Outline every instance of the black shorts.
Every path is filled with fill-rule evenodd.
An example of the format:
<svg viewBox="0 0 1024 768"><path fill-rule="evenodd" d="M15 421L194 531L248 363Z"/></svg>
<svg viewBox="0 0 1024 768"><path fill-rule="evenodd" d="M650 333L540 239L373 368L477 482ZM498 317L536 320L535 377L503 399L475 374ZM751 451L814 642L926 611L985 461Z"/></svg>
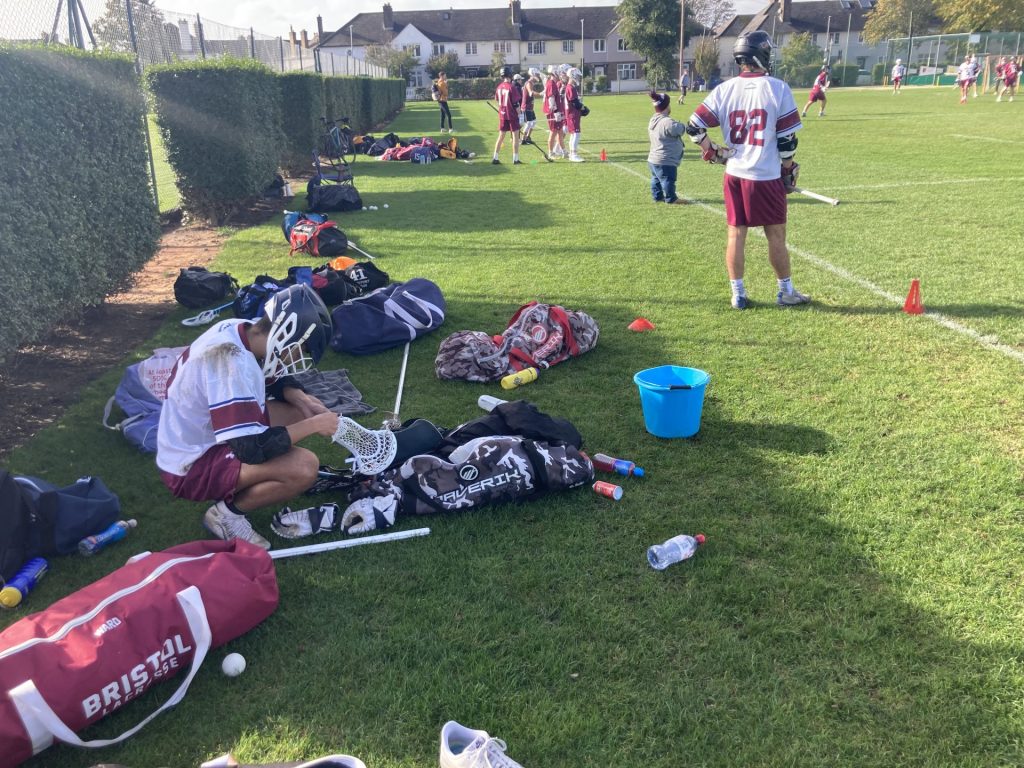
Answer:
<svg viewBox="0 0 1024 768"><path fill-rule="evenodd" d="M524 118L526 122L536 121L536 113L532 110L526 110L524 113Z"/></svg>

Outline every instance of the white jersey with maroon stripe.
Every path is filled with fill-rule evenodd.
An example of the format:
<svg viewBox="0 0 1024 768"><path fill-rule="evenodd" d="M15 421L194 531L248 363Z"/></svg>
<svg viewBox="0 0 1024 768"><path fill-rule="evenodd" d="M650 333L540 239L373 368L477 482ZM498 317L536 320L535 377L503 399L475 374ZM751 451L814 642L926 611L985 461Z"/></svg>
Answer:
<svg viewBox="0 0 1024 768"><path fill-rule="evenodd" d="M753 180L773 180L781 177L781 162L776 139L797 132L802 126L792 92L787 84L780 80L760 73L744 73L717 86L691 116L691 122L708 129L721 126L726 145L735 150L735 154L726 162L726 173L741 178Z"/></svg>
<svg viewBox="0 0 1024 768"><path fill-rule="evenodd" d="M184 477L195 461L214 445L239 437L261 433L270 426L266 411L266 386L260 364L248 349L241 326L250 324L243 320L225 320L203 333L180 357L171 374L167 399L162 408L158 431L157 465L160 469Z"/></svg>

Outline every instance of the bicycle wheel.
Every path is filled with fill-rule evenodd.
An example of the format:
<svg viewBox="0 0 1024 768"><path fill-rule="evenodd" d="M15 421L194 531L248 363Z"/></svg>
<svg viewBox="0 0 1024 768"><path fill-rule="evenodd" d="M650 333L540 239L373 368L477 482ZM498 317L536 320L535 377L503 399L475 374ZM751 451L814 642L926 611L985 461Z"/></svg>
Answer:
<svg viewBox="0 0 1024 768"><path fill-rule="evenodd" d="M339 153L342 161L347 164L351 164L355 162L357 155L354 140L354 132L347 127L340 130L338 136Z"/></svg>

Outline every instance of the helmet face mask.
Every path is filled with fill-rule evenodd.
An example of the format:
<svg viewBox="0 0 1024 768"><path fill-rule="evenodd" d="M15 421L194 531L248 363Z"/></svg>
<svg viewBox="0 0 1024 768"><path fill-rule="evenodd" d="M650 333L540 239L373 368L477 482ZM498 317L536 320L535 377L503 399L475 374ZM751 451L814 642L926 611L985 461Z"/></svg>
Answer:
<svg viewBox="0 0 1024 768"><path fill-rule="evenodd" d="M752 66L766 73L771 73L773 43L769 35L765 31L758 30L753 32L743 34L738 37L733 48L733 56L737 64Z"/></svg>
<svg viewBox="0 0 1024 768"><path fill-rule="evenodd" d="M511 66L506 65L501 68L500 75L503 78L511 78L513 74Z"/></svg>
<svg viewBox="0 0 1024 768"><path fill-rule="evenodd" d="M330 314L320 297L306 285L295 285L273 295L264 306L264 316L270 320L271 326L267 334L266 347L262 371L266 380L271 381L308 370L317 364L323 355L332 332Z"/></svg>

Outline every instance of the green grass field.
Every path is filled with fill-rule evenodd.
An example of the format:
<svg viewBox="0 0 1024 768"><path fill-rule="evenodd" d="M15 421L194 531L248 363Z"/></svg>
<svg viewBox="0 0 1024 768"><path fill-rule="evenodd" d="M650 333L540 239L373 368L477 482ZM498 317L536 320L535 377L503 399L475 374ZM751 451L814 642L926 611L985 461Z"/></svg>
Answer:
<svg viewBox="0 0 1024 768"><path fill-rule="evenodd" d="M150 140L152 144L153 157L157 183L157 191L159 202L159 208L161 213L173 210L180 205L180 194L176 186L173 172L167 161L161 137L156 123L155 116L151 115L148 118Z"/></svg>
<svg viewBox="0 0 1024 768"><path fill-rule="evenodd" d="M755 309L732 311L722 257L725 235L720 173L688 146L679 189L699 205L667 207L650 202L646 163L649 102L644 95L592 98L582 143L591 162L545 164L536 149L524 146L521 167L489 165L496 118L484 103L452 103L459 141L478 159L420 166L359 160L355 170L364 202L390 209L337 215L343 230L397 280L426 276L441 285L449 305L444 328L412 346L401 414L451 426L477 416L479 394L503 395L498 386L437 381L432 364L441 338L464 328L498 333L519 304L536 299L590 312L602 326L598 348L513 393L577 424L590 450L631 458L648 471L645 479L624 479L625 497L617 504L585 489L521 505L397 522L397 530L430 525L431 537L279 562L280 609L257 629L213 653L183 702L123 746L89 754L58 746L31 763L37 766L191 766L230 749L244 762L302 759L338 751L358 755L372 768L436 767L438 732L448 718L492 732L526 768L732 766L991 766L1024 764L1024 644L1021 640L1024 554L1024 257L1022 104L996 104L991 96L960 107L955 90L921 88L894 98L885 90L832 90L826 118L807 117L798 152L802 186L843 200L838 208L793 196L789 230L796 286L815 297L810 308L778 309L763 238L748 241L747 284ZM201 537L201 505L171 500L152 463L99 424L102 407L121 374L117 369L88 389L66 417L11 457L11 469L61 482L95 473L120 495L126 516L140 520L129 539L90 559L60 558L25 607L34 611L114 569L131 554ZM691 440L662 440L645 433L633 373L670 362L711 373L701 432ZM291 261L277 221L235 234L214 264L246 282L258 273L283 274ZM345 368L369 402L387 411L395 398L402 349L369 357L325 356L322 368ZM693 560L658 573L647 567L644 549L677 533L701 531L709 540ZM127 729L168 694L158 690L88 732L96 739ZM413 103L391 126L402 138L436 131L435 106ZM182 309L145 348L188 343L196 333L179 325ZM910 317L899 310L912 278L920 279L927 315ZM222 676L218 663L231 650L245 654L249 669L235 680ZM310 442L325 462L339 463L345 454L325 441ZM638 315L653 321L656 331L637 335L625 328ZM251 515L257 528L274 539L268 510ZM684 121L698 102L694 94L673 116Z"/></svg>

